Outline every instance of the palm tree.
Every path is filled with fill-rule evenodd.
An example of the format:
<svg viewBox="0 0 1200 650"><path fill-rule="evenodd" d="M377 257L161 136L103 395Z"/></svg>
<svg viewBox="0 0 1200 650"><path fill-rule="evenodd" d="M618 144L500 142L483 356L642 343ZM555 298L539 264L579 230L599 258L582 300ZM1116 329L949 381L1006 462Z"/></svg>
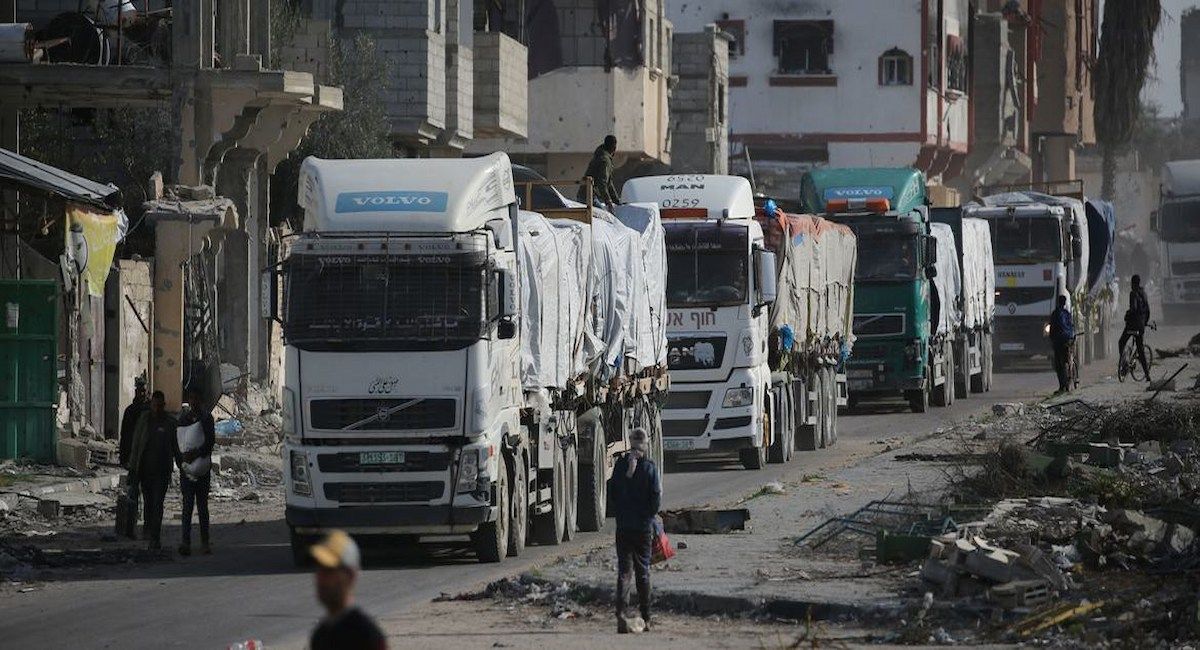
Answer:
<svg viewBox="0 0 1200 650"><path fill-rule="evenodd" d="M1117 158L1123 148L1130 142L1141 113L1140 94L1147 77L1148 68L1153 58L1154 36L1159 25L1162 11L1160 0L1106 0L1105 4L1096 77L1096 98L1094 113L1098 140L1102 148L1103 162L1102 196L1106 200L1113 200Z"/></svg>

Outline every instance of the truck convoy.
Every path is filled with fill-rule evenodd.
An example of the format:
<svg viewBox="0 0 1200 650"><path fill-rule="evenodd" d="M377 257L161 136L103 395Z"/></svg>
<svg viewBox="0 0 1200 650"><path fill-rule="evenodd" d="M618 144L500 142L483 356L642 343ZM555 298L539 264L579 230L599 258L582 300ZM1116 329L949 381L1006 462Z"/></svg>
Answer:
<svg viewBox="0 0 1200 650"><path fill-rule="evenodd" d="M735 454L748 470L791 459L797 447L810 449L831 444L836 438L836 413L844 377L839 371L853 343L850 331L855 245L850 231L815 217L789 217L773 207L757 209L749 182L741 177L713 175L680 175L636 178L625 182L622 200L660 205L667 248L667 315L668 361L673 387L667 397L662 420L666 458L672 460L696 454Z"/></svg>
<svg viewBox="0 0 1200 650"><path fill-rule="evenodd" d="M861 169L820 169L805 173L801 181L801 201L804 211L825 214L829 219L850 227L857 239L857 265L854 277L853 335L858 342L848 365L849 399L852 404L865 397L903 395L914 412L925 412L930 402L945 406L953 400L953 337L949 320L936 310L939 250L926 205L925 182L922 173L908 168L865 168ZM953 265L953 256L945 261L947 268Z"/></svg>
<svg viewBox="0 0 1200 650"><path fill-rule="evenodd" d="M949 303L948 314L952 321L955 368L955 394L961 397L990 390L994 370L992 345L995 305L995 278L990 231L986 221L964 217L961 208L930 208L935 237L947 227L952 234L953 249L945 245L946 254L954 254L959 280L959 291ZM942 258L942 234L939 238L939 263Z"/></svg>
<svg viewBox="0 0 1200 650"><path fill-rule="evenodd" d="M581 530L599 530L606 516L606 487L614 453L625 449L629 429L641 425L651 432L652 456L662 458L658 406L668 386L663 315L665 248L656 205L622 206L622 220L600 210L556 211L553 219L518 208L510 162L504 153L466 160L305 160L301 171L299 203L305 214L303 231L291 243L283 263L284 403L286 514L295 559L302 562L311 539L332 527L357 535L469 536L482 562L519 554L528 540L554 545Z"/></svg>
<svg viewBox="0 0 1200 650"><path fill-rule="evenodd" d="M1161 174L1160 203L1155 221L1160 245L1159 256L1163 278L1162 305L1164 317L1171 320L1196 319L1200 311L1200 160L1166 162Z"/></svg>

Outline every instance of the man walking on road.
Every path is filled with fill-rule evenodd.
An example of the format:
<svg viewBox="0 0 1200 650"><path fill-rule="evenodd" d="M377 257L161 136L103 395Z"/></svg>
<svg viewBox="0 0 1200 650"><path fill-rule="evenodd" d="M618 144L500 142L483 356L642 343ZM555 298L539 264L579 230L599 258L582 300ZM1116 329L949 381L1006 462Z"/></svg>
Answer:
<svg viewBox="0 0 1200 650"><path fill-rule="evenodd" d="M1059 384L1058 393L1064 393L1070 390L1071 379L1068 375L1067 365L1075 335L1072 318L1067 305L1067 297L1060 294L1057 299L1057 305L1050 318L1050 327L1049 336L1053 345L1054 365Z"/></svg>
<svg viewBox="0 0 1200 650"><path fill-rule="evenodd" d="M165 411L165 395L160 391L154 391L151 398L149 410L142 415L135 430L131 446L128 467L131 481L139 485L144 505L144 535L148 540L148 548L155 551L161 548L161 525L163 513L163 504L172 471L174 442L176 435L176 420Z"/></svg>
<svg viewBox="0 0 1200 650"><path fill-rule="evenodd" d="M332 531L324 540L310 549L310 553L318 565L316 576L316 587L318 599L327 611L327 615L313 632L310 641L310 650L387 650L386 638L375 622L353 603L353 590L361 565L360 551L351 537L343 531Z"/></svg>
<svg viewBox="0 0 1200 650"><path fill-rule="evenodd" d="M128 471L131 448L136 429L141 417L149 408L145 380L138 376L135 380L135 392L132 401L123 412L119 427L119 461L121 466ZM123 529L117 532L133 538L139 510L139 493L140 487L133 475L129 474L126 478L127 482L125 500L127 504L126 519L118 518L119 525Z"/></svg>
<svg viewBox="0 0 1200 650"><path fill-rule="evenodd" d="M601 201L611 210L613 205L618 203L619 194L616 190L613 179L614 162L613 157L617 149L617 138L611 134L606 136L602 144L595 149L584 176L592 179L594 191L594 198ZM581 186L578 195L578 200L583 203L587 202L585 187Z"/></svg>
<svg viewBox="0 0 1200 650"><path fill-rule="evenodd" d="M1140 275L1132 275L1128 310L1125 314L1125 326L1118 343L1118 355L1123 355L1127 341L1132 336L1135 342L1137 353L1137 359L1141 366L1148 382L1151 378L1148 363L1145 353L1144 340L1144 333L1150 319L1150 311L1147 297L1143 289L1140 285ZM1132 363L1133 359L1125 359L1125 363Z"/></svg>
<svg viewBox="0 0 1200 650"><path fill-rule="evenodd" d="M181 543L178 549L180 555L187 556L191 554L191 531L193 508L197 511L200 529L201 552L206 555L211 553L209 530L209 496L211 484L211 457L215 442L215 423L210 411L198 389L191 386L184 395L190 410L190 422L180 422L180 430L190 424L199 424L203 438L181 450L183 443L176 435L173 452L180 474L180 489L182 497L181 530Z"/></svg>
<svg viewBox="0 0 1200 650"><path fill-rule="evenodd" d="M616 606L618 633L628 633L630 629L625 613L628 597L628 580L631 570L635 575L641 616L648 631L650 624L650 585L649 574L653 537L653 521L659 510L661 502L661 482L658 467L647 457L648 437L646 430L639 427L630 433L631 450L620 458L614 466L611 489L616 521L615 541L618 563Z"/></svg>

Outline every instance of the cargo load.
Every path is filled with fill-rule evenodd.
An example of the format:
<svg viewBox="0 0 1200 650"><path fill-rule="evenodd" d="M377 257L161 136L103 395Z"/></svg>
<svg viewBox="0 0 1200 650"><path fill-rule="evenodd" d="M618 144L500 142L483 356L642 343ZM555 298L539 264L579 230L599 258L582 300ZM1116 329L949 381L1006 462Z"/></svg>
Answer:
<svg viewBox="0 0 1200 650"><path fill-rule="evenodd" d="M963 304L962 327L972 330L990 330L995 306L995 278L990 230L986 221L980 219L966 218L962 220L962 288Z"/></svg>
<svg viewBox="0 0 1200 650"><path fill-rule="evenodd" d="M958 299L962 294L962 278L959 267L957 250L952 229L949 225L942 223L932 223L930 232L936 241L937 255L935 263L936 273L933 278L934 293L931 295L932 323L936 335L952 335L962 321L963 310Z"/></svg>

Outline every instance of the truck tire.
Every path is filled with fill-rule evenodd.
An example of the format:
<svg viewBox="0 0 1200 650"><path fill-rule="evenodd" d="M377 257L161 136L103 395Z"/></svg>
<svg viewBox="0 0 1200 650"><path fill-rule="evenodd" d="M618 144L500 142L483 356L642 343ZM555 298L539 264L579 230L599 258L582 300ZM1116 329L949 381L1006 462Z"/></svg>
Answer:
<svg viewBox="0 0 1200 650"><path fill-rule="evenodd" d="M529 486L529 469L527 461L523 456L519 455L512 474L511 505L510 509L512 517L509 527L509 538L507 556L512 557L518 557L524 549L529 536L528 526L530 509Z"/></svg>
<svg viewBox="0 0 1200 650"><path fill-rule="evenodd" d="M838 416L838 397L839 393L837 383L837 376L836 368L830 366L827 371L827 384L829 389L828 428L828 438L830 446L836 444L838 437L838 428L837 424Z"/></svg>
<svg viewBox="0 0 1200 650"><path fill-rule="evenodd" d="M567 487L565 503L565 523L563 541L569 541L575 538L578 525L579 466L578 461L578 448L576 444L570 444L564 451L566 473L567 477Z"/></svg>
<svg viewBox="0 0 1200 650"><path fill-rule="evenodd" d="M289 527L290 544L293 563L296 568L306 568L312 565L312 558L309 551L313 539L301 535L296 532L294 527Z"/></svg>
<svg viewBox="0 0 1200 650"><path fill-rule="evenodd" d="M771 439L768 451L768 462L774 464L786 463L786 441L784 433L784 424L782 398L781 391L773 389L769 391L771 415L770 419Z"/></svg>
<svg viewBox="0 0 1200 650"><path fill-rule="evenodd" d="M739 461L747 470L758 470L763 468L766 463L766 448L762 446L757 447L747 448L739 451Z"/></svg>
<svg viewBox="0 0 1200 650"><path fill-rule="evenodd" d="M606 518L607 494L607 463L605 435L601 419L591 412L581 417L579 429L582 434L589 427L592 437L590 463L579 465L579 487L577 503L578 523L580 531L595 532L602 528ZM584 418L589 422L584 426Z"/></svg>
<svg viewBox="0 0 1200 650"><path fill-rule="evenodd" d="M831 387L827 368L823 367L817 371L818 383L818 393L817 424L819 448L823 449L830 446L829 415ZM831 402L836 404L836 398Z"/></svg>
<svg viewBox="0 0 1200 650"><path fill-rule="evenodd" d="M472 541L480 562L491 563L499 562L506 556L509 537L508 531L510 511L509 506L509 490L508 485L509 461L507 455L501 454L501 464L495 486L497 512L496 521L483 523L471 536Z"/></svg>
<svg viewBox="0 0 1200 650"><path fill-rule="evenodd" d="M551 511L536 516L534 528L534 538L540 545L558 545L563 539L566 520L566 484L565 455L561 444L555 444L554 449L552 476L550 488L551 494Z"/></svg>
<svg viewBox="0 0 1200 650"><path fill-rule="evenodd" d="M991 357L992 353L990 335L985 333L981 333L979 343L980 365L980 372L976 375L970 376L969 388L969 392L974 393L981 393L986 392L991 370Z"/></svg>
<svg viewBox="0 0 1200 650"><path fill-rule="evenodd" d="M957 346L956 352L956 359L959 361L955 378L955 398L965 398L969 397L970 391L970 384L972 376L970 366L970 343L969 338L964 337L961 344Z"/></svg>
<svg viewBox="0 0 1200 650"><path fill-rule="evenodd" d="M929 386L932 380L927 377L925 387L917 390L910 390L905 392L905 396L909 404L910 410L914 413L923 413L927 412L930 402L930 391Z"/></svg>
<svg viewBox="0 0 1200 650"><path fill-rule="evenodd" d="M931 401L934 406L943 407L948 407L952 402L952 395L954 380L954 366L952 356L952 347L943 343L942 362L942 370L944 381L940 386L935 386L932 392Z"/></svg>

